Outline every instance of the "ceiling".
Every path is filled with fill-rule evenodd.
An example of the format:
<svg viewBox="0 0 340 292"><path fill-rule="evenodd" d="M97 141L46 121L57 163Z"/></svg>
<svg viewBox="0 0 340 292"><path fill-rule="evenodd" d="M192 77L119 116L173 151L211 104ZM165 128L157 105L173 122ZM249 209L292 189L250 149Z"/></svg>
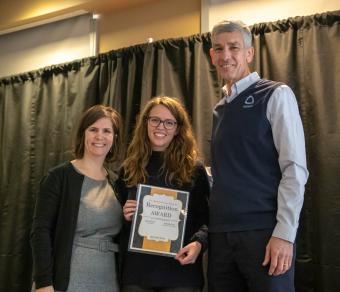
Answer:
<svg viewBox="0 0 340 292"><path fill-rule="evenodd" d="M114 11L128 9L137 6L141 6L147 4L148 2L165 1L167 0L66 0L62 1L58 0L28 0L24 1L20 0L2 0L0 3L1 18L0 19L0 31L42 20L74 12L80 10L85 10L89 12L100 13L108 13Z"/></svg>

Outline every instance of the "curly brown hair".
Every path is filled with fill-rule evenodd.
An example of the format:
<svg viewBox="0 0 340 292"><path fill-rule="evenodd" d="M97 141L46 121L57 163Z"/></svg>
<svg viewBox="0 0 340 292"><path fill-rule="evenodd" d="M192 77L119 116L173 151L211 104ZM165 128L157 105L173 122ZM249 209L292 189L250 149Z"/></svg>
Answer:
<svg viewBox="0 0 340 292"><path fill-rule="evenodd" d="M139 183L145 183L147 175L146 168L150 158L152 151L151 145L148 137L147 126L147 118L152 108L157 105L162 105L166 107L176 119L177 123L177 133L167 148L163 153L164 161L162 168L166 175L166 180L170 183L176 183L180 185L191 181L194 168L198 158L198 150L197 146L187 112L181 102L176 98L164 96L159 96L152 99L147 103L137 118L137 122L134 131L132 140L128 148L127 153L123 166L126 184L130 187L135 186Z"/></svg>
<svg viewBox="0 0 340 292"><path fill-rule="evenodd" d="M98 120L102 118L108 118L112 122L112 126L114 133L114 139L112 147L105 157L105 162L111 162L119 158L121 152L122 138L122 122L120 114L113 108L109 106L99 105L95 105L85 111L81 117L79 123L76 133L73 146L73 153L75 158L79 159L84 156L84 152L85 144L84 146L85 136L85 130L94 123Z"/></svg>

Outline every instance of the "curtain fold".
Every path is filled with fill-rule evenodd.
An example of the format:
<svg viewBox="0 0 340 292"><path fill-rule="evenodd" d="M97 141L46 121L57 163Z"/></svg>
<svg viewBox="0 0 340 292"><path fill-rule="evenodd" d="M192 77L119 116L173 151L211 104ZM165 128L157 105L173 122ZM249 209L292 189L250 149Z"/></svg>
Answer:
<svg viewBox="0 0 340 292"><path fill-rule="evenodd" d="M40 178L53 166L72 157L71 141L73 130L83 110L98 103L114 106L121 113L125 126L124 135L127 144L131 135L138 112L151 97L158 95L168 95L180 98L188 109L202 154L209 165L210 158L210 143L212 112L214 106L220 98L222 81L218 79L209 57L210 33L183 38L171 39L120 49L93 57L0 79L0 209L0 291L30 291L31 277L31 259L29 243L29 235L35 200ZM340 88L340 10L309 16L291 18L274 22L252 25L256 55L252 67L265 78L286 82L296 94L305 131L308 162L310 176L306 189L305 200L297 242L296 291L323 291L327 292L340 291L340 183L338 178L340 171L340 97L338 93Z"/></svg>

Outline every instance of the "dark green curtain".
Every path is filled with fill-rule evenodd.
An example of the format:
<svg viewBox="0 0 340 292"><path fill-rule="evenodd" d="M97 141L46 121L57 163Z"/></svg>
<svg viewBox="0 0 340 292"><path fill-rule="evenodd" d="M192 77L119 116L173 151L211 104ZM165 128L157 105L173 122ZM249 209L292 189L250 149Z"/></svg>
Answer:
<svg viewBox="0 0 340 292"><path fill-rule="evenodd" d="M186 38L172 39L117 50L95 57L6 78L0 79L0 212L0 291L29 291L31 282L31 259L29 243L29 233L34 205L35 196L41 176L51 167L71 157L71 144L72 130L83 110L96 103L112 105L122 113L125 124L125 137L128 142L139 109L153 96L166 95L179 97L185 104L190 114L201 151L209 164L209 144L211 129L211 111L221 96L220 89L221 84L209 59L210 34L203 34ZM339 186L340 132L338 113L340 109L339 91L340 87L340 62L338 54L340 42L340 11L305 17L298 17L276 22L253 25L252 30L255 40L256 57L253 66L263 77L285 82L292 87L297 96L305 129L310 177L307 188L298 241L296 284L298 291L340 291L340 252L339 248L340 202Z"/></svg>

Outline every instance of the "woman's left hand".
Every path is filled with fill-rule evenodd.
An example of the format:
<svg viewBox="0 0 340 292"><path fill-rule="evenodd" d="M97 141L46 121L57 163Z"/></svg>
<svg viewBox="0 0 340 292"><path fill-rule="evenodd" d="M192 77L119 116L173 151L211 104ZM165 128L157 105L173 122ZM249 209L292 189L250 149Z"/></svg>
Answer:
<svg viewBox="0 0 340 292"><path fill-rule="evenodd" d="M180 265L194 264L201 250L202 246L198 241L195 241L190 243L181 249L177 254L175 258L177 260L182 264Z"/></svg>

